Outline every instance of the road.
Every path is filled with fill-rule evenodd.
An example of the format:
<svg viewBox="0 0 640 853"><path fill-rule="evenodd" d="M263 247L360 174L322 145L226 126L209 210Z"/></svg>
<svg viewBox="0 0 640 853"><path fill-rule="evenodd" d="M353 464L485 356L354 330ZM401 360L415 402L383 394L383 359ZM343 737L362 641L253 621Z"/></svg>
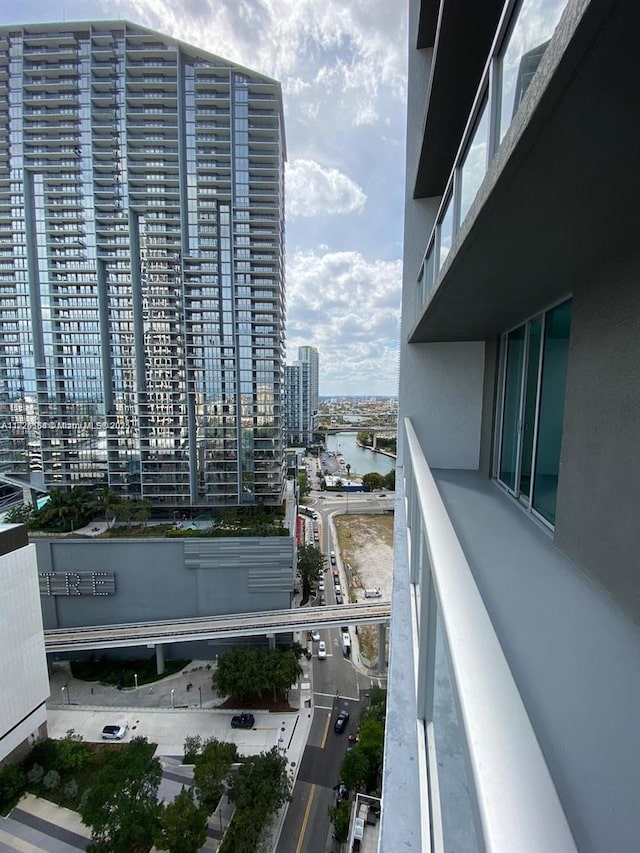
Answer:
<svg viewBox="0 0 640 853"><path fill-rule="evenodd" d="M374 685L386 687L386 680L361 674L342 654L340 626L320 630L320 636L327 644L327 660L319 660L317 656L318 643L314 643L313 674L313 696L314 714L311 729L277 847L275 853L327 853L338 850L337 843L332 840L332 827L328 815L328 809L335 804L336 793L334 789L340 779L340 766L347 747L349 734L357 731L362 704L367 702L369 688ZM316 501L314 508L320 515L318 522L322 550L327 555L335 549L328 520L331 513L347 507L345 501L327 493L311 492ZM354 511L367 512L386 509L390 501L367 495L350 501ZM327 606L336 605L331 566L328 559L325 579ZM335 734L333 727L338 711L344 708L349 711L350 717L347 729L341 734Z"/></svg>

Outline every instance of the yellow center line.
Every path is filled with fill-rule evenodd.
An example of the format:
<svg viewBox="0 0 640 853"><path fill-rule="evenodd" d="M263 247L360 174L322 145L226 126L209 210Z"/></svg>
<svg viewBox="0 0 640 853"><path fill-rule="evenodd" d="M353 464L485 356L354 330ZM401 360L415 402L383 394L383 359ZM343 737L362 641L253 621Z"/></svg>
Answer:
<svg viewBox="0 0 640 853"><path fill-rule="evenodd" d="M303 843L307 825L313 800L316 786L312 783L304 816L296 849L296 853L301 853Z"/></svg>
<svg viewBox="0 0 640 853"><path fill-rule="evenodd" d="M324 732L320 748L323 749L325 748L327 738L330 724L331 720L331 714L328 714Z"/></svg>

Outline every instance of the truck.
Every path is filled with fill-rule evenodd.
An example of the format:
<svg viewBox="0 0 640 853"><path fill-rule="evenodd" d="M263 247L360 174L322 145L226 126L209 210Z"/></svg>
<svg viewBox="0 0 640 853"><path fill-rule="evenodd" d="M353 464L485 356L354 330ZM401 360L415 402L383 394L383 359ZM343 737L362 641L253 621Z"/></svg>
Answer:
<svg viewBox="0 0 640 853"><path fill-rule="evenodd" d="M346 657L350 657L351 653L351 642L349 633L343 631L341 634L343 650L343 655Z"/></svg>
<svg viewBox="0 0 640 853"><path fill-rule="evenodd" d="M365 598L377 598L381 597L382 593L380 588L366 588L365 591Z"/></svg>

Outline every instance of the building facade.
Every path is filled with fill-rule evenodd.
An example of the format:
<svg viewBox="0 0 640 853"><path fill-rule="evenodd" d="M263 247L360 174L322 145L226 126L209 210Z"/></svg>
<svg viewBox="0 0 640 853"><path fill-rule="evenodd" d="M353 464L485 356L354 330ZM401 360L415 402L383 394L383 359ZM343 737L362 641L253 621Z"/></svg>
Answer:
<svg viewBox="0 0 640 853"><path fill-rule="evenodd" d="M635 733L640 706L640 576L638 572L640 489L640 296L638 120L640 10L637 4L612 0L500 0L479 4L410 0L407 156L395 553L390 672L380 850L394 849L400 837L411 851L633 851L640 845L638 814L640 745Z"/></svg>
<svg viewBox="0 0 640 853"><path fill-rule="evenodd" d="M49 684L43 632L43 623L38 594L38 577L35 546L28 543L26 526L0 524L0 640L4 651L0 661L0 674L2 685L0 700L0 767L5 761L12 763L22 759L35 739L47 736L47 717L46 702L49 697Z"/></svg>
<svg viewBox="0 0 640 853"><path fill-rule="evenodd" d="M319 355L316 347L304 346L298 348L298 360L285 367L285 430L287 441L291 444L312 444L318 424L319 390Z"/></svg>
<svg viewBox="0 0 640 853"><path fill-rule="evenodd" d="M99 483L127 495L148 498L157 506L280 504L283 486L282 395L285 323L283 174L286 155L281 90L277 81L128 22L66 23L0 28L0 456L0 473L7 479L42 489Z"/></svg>

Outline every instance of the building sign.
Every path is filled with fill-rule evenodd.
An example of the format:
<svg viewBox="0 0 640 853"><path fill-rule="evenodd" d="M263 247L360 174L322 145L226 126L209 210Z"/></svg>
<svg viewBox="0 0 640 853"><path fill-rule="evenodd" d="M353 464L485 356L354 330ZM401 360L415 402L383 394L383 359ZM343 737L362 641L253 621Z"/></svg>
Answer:
<svg viewBox="0 0 640 853"><path fill-rule="evenodd" d="M107 596L115 594L115 572L39 572L39 579L40 596Z"/></svg>

